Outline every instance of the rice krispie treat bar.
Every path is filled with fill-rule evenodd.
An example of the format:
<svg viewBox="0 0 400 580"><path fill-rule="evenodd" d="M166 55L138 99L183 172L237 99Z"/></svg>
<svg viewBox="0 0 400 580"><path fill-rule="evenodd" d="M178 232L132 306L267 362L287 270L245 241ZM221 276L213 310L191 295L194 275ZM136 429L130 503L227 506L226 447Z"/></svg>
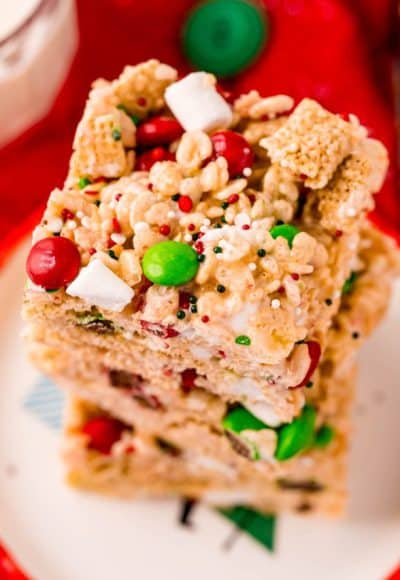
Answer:
<svg viewBox="0 0 400 580"><path fill-rule="evenodd" d="M171 369L167 356L161 354L148 365L144 351L140 347L134 356L116 348L107 348L107 344L94 345L85 343L86 329L77 329L66 344L62 332L43 324L31 328L30 353L35 364L58 384L72 390L76 396L89 401L128 424L134 424L139 430L152 433L155 424L162 430L173 424L187 420L196 420L200 415L203 421L218 427L229 405L239 403L269 425L277 425L290 422L300 413L305 401L305 393L309 399L315 389L295 389L269 388L266 396L257 398L253 393L262 388L262 383L238 376L226 370L213 375L214 383L197 369L180 367ZM393 277L398 265L397 255L390 240L369 226L362 231L359 255L353 265L354 270L343 291L339 313L334 317L327 341L327 353L331 360L334 355L328 354L333 350L338 361L352 359L384 313L389 299ZM246 397L234 393L238 384L246 386L250 395ZM314 386L318 383L318 368L313 377Z"/></svg>
<svg viewBox="0 0 400 580"><path fill-rule="evenodd" d="M134 67L127 67L117 80L95 82L74 142L74 151L65 187L52 193L40 225L36 229L26 268L31 281L27 288L24 311L31 327L30 336L52 347L57 334L67 348L86 347L89 359L101 350L121 354L123 367L140 362L148 375L169 369L178 374L192 368L203 379L202 387L225 400L263 402L279 424L298 413L303 403L300 387L307 385L323 351L329 326L338 309L343 286L351 274L360 248L360 231L385 174L388 159L382 145L369 137L353 116L347 121L323 109L318 103L307 99L295 107L290 96L262 97L254 90L233 100L221 91L212 75L198 72L178 80L175 69L153 60Z"/></svg>

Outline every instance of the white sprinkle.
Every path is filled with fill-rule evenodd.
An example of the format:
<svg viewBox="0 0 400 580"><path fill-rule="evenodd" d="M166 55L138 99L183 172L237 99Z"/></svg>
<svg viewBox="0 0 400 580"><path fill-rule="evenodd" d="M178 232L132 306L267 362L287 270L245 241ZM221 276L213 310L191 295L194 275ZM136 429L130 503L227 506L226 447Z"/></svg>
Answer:
<svg viewBox="0 0 400 580"><path fill-rule="evenodd" d="M205 226L202 226L199 228L200 232L204 233L208 231L208 227L204 225Z"/></svg>
<svg viewBox="0 0 400 580"><path fill-rule="evenodd" d="M76 217L80 219L82 219L84 217L84 213L83 212L79 210L79 211L76 212Z"/></svg>
<svg viewBox="0 0 400 580"><path fill-rule="evenodd" d="M142 222L137 222L134 227L134 231L137 232L143 231L142 232L149 230L149 224L145 222L141 221Z"/></svg>
<svg viewBox="0 0 400 580"><path fill-rule="evenodd" d="M252 173L252 169L249 167L245 167L242 172L242 173L245 177L249 177Z"/></svg>
<svg viewBox="0 0 400 580"><path fill-rule="evenodd" d="M192 236L189 234L185 234L184 237L184 241L188 242L192 241Z"/></svg>
<svg viewBox="0 0 400 580"><path fill-rule="evenodd" d="M215 255L217 260L223 260L224 257L222 253L218 254Z"/></svg>
<svg viewBox="0 0 400 580"><path fill-rule="evenodd" d="M113 200L109 203L109 207L112 209L115 209L116 208L117 202L114 200Z"/></svg>
<svg viewBox="0 0 400 580"><path fill-rule="evenodd" d="M338 299L341 295L341 291L337 290L333 293L333 298L336 299Z"/></svg>
<svg viewBox="0 0 400 580"><path fill-rule="evenodd" d="M133 333L128 331L127 331L123 333L124 338L127 340L131 340L133 337Z"/></svg>
<svg viewBox="0 0 400 580"><path fill-rule="evenodd" d="M171 219L175 218L176 214L174 211L168 211L167 216L170 220Z"/></svg>
<svg viewBox="0 0 400 580"><path fill-rule="evenodd" d="M251 262L248 264L248 268L252 271L256 270L256 264L253 262Z"/></svg>
<svg viewBox="0 0 400 580"><path fill-rule="evenodd" d="M271 302L271 308L274 309L279 309L281 305L281 303L279 299L273 299Z"/></svg>
<svg viewBox="0 0 400 580"><path fill-rule="evenodd" d="M298 151L298 144L294 142L291 142L287 147L287 151L290 152L294 153Z"/></svg>
<svg viewBox="0 0 400 580"><path fill-rule="evenodd" d="M203 220L202 223L202 224L206 226L210 226L211 224L211 220L207 218Z"/></svg>
<svg viewBox="0 0 400 580"><path fill-rule="evenodd" d="M89 217L86 216L82 218L81 222L84 227L89 229L91 226L91 221Z"/></svg>
<svg viewBox="0 0 400 580"><path fill-rule="evenodd" d="M353 207L348 207L346 211L346 215L349 217L355 217L357 213L356 209Z"/></svg>
<svg viewBox="0 0 400 580"><path fill-rule="evenodd" d="M60 218L53 218L48 221L47 226L46 226L49 231L54 233L58 233L62 230L63 224L63 220Z"/></svg>
<svg viewBox="0 0 400 580"><path fill-rule="evenodd" d="M77 223L73 220L68 220L66 223L66 225L67 229L72 230L76 229L77 225Z"/></svg>
<svg viewBox="0 0 400 580"><path fill-rule="evenodd" d="M174 80L176 77L176 71L171 66L163 64L160 64L155 71L155 78L158 80Z"/></svg>
<svg viewBox="0 0 400 580"><path fill-rule="evenodd" d="M126 240L126 236L120 233L113 233L110 237L112 241L116 242L115 243L120 245L124 244Z"/></svg>

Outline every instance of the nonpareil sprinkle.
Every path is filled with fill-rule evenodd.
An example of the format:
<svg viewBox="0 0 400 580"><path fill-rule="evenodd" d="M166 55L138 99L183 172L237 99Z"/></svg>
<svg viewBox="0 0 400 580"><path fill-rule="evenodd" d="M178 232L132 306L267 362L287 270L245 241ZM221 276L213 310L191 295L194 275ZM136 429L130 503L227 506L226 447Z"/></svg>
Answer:
<svg viewBox="0 0 400 580"><path fill-rule="evenodd" d="M221 246L215 246L213 249L213 251L215 254L219 254L223 252L223 250Z"/></svg>
<svg viewBox="0 0 400 580"><path fill-rule="evenodd" d="M121 139L121 130L118 128L114 128L112 131L112 137L114 141L120 141Z"/></svg>
<svg viewBox="0 0 400 580"><path fill-rule="evenodd" d="M227 209L229 207L229 203L227 202L222 202L221 205L222 209Z"/></svg>
<svg viewBox="0 0 400 580"><path fill-rule="evenodd" d="M185 318L186 315L184 311L182 310L178 310L176 314L177 318L181 320Z"/></svg>
<svg viewBox="0 0 400 580"><path fill-rule="evenodd" d="M109 249L108 254L112 259L117 260L118 260L118 258L114 251Z"/></svg>
<svg viewBox="0 0 400 580"><path fill-rule="evenodd" d="M224 285L220 284L216 287L217 292L222 293L224 293L226 291L226 287Z"/></svg>
<svg viewBox="0 0 400 580"><path fill-rule="evenodd" d="M80 189L84 189L85 187L91 183L90 179L89 179L85 177L81 177L78 182L78 186Z"/></svg>
<svg viewBox="0 0 400 580"><path fill-rule="evenodd" d="M244 345L248 346L251 345L251 338L246 335L240 335L235 338L235 343L239 345Z"/></svg>
<svg viewBox="0 0 400 580"><path fill-rule="evenodd" d="M198 262L204 262L206 258L205 254L199 254L197 258Z"/></svg>
<svg viewBox="0 0 400 580"><path fill-rule="evenodd" d="M260 257L264 257L266 254L267 253L265 249L261 248L257 250L257 255Z"/></svg>

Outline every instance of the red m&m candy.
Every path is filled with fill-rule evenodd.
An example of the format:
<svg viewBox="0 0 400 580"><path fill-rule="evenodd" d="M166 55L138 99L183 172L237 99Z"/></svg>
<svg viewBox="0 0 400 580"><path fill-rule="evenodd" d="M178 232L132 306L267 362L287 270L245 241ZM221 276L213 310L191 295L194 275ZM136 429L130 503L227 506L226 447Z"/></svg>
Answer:
<svg viewBox="0 0 400 580"><path fill-rule="evenodd" d="M135 165L135 170L140 171L149 171L154 164L159 161L171 161L175 160L174 154L170 152L166 149L160 146L150 150L146 151L137 157Z"/></svg>
<svg viewBox="0 0 400 580"><path fill-rule="evenodd" d="M99 416L91 419L86 422L82 429L82 433L88 436L89 440L88 447L101 453L105 454L109 454L114 443L120 440L122 433L126 427L123 423L115 419L105 416Z"/></svg>
<svg viewBox="0 0 400 580"><path fill-rule="evenodd" d="M252 167L253 159L253 153L249 144L243 136L233 131L227 130L222 130L215 133L211 136L214 152L213 158L223 157L227 160L229 173L231 177L241 176L244 169Z"/></svg>
<svg viewBox="0 0 400 580"><path fill-rule="evenodd" d="M80 254L75 244L65 237L49 237L38 241L32 247L28 256L26 264L26 270L29 277L34 284L41 286L48 290L60 288L67 285L75 279L79 272L81 264L81 259Z"/></svg>
<svg viewBox="0 0 400 580"><path fill-rule="evenodd" d="M137 127L136 136L137 145L145 147L159 145L165 145L169 144L180 137L183 132L183 128L176 119L169 117L158 116L149 119L143 122Z"/></svg>

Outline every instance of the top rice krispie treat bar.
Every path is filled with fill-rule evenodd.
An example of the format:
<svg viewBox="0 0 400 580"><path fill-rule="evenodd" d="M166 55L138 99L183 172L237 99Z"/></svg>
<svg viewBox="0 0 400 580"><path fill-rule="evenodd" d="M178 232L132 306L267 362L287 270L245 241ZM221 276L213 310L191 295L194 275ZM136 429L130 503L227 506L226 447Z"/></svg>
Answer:
<svg viewBox="0 0 400 580"><path fill-rule="evenodd" d="M32 283L26 292L28 317L64 318L72 323L74 315L109 321L127 341L139 336L151 351L165 351L173 359L189 353L193 362L206 359L242 374L248 372L294 387L301 383L316 355L316 343L323 345L329 325L338 308L343 285L350 274L358 251L360 229L384 178L388 160L383 145L371 138L353 115L347 121L306 98L295 107L292 98L282 95L264 98L254 91L234 99L219 88L213 75L198 71L178 80L175 69L154 60L128 68L113 82L101 80L93 84L74 142L74 150L65 187L51 194L41 224L37 227L27 269Z"/></svg>

